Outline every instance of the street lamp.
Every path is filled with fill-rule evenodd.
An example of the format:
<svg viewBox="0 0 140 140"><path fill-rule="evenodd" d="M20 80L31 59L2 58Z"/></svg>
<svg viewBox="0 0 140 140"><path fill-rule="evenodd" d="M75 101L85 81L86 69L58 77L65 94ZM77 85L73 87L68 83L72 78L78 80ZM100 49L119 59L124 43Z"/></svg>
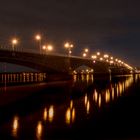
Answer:
<svg viewBox="0 0 140 140"><path fill-rule="evenodd" d="M104 54L104 58L108 58L110 56L108 54Z"/></svg>
<svg viewBox="0 0 140 140"><path fill-rule="evenodd" d="M42 48L45 52L46 50L46 54L49 50L49 52L53 50L53 46L51 45L46 45L48 46L44 45L43 44Z"/></svg>
<svg viewBox="0 0 140 140"><path fill-rule="evenodd" d="M97 59L97 56L96 55L92 55L91 58L93 59Z"/></svg>
<svg viewBox="0 0 140 140"><path fill-rule="evenodd" d="M45 52L47 47L45 46L47 45L43 45L42 47L43 53L44 51ZM46 53L44 53L44 54L45 54Z"/></svg>
<svg viewBox="0 0 140 140"><path fill-rule="evenodd" d="M70 58L72 51L71 50L74 46L74 45L68 42L67 41L64 45L65 48L68 49L68 59L69 71L70 75L71 73L71 65Z"/></svg>
<svg viewBox="0 0 140 140"><path fill-rule="evenodd" d="M43 45L42 48L44 50L46 50L46 45Z"/></svg>
<svg viewBox="0 0 140 140"><path fill-rule="evenodd" d="M100 61L103 61L103 59L104 58L100 57Z"/></svg>
<svg viewBox="0 0 140 140"><path fill-rule="evenodd" d="M66 42L64 45L65 48L68 49L68 55L70 58L72 51L71 50L74 46L75 45L68 43L70 42Z"/></svg>
<svg viewBox="0 0 140 140"><path fill-rule="evenodd" d="M85 53L83 53L83 57L86 57L88 55Z"/></svg>
<svg viewBox="0 0 140 140"><path fill-rule="evenodd" d="M88 47L87 49L86 47L84 50L85 53L88 53L89 51Z"/></svg>
<svg viewBox="0 0 140 140"><path fill-rule="evenodd" d="M110 59L113 60L113 57L111 55Z"/></svg>
<svg viewBox="0 0 140 140"><path fill-rule="evenodd" d="M37 40L39 44L39 51L41 55L41 38L42 40L41 35L37 34L35 37L36 41Z"/></svg>
<svg viewBox="0 0 140 140"><path fill-rule="evenodd" d="M89 53L89 49L87 48L85 48L83 54L82 55L83 57L87 57L88 53Z"/></svg>
<svg viewBox="0 0 140 140"><path fill-rule="evenodd" d="M12 42L12 50L14 51L15 50L15 46L18 44L18 40L15 38L13 38L11 42Z"/></svg>
<svg viewBox="0 0 140 140"><path fill-rule="evenodd" d="M52 51L53 50L53 46L52 45L48 45L47 48L48 51Z"/></svg>
<svg viewBox="0 0 140 140"><path fill-rule="evenodd" d="M98 57L101 53L99 52L97 52Z"/></svg>

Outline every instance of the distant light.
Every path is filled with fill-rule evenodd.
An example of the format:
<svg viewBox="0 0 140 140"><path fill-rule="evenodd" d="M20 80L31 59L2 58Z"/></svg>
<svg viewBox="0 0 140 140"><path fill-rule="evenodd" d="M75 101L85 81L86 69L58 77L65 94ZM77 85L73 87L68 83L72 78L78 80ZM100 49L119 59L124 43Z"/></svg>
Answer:
<svg viewBox="0 0 140 140"><path fill-rule="evenodd" d="M96 59L98 57L95 55L90 56L94 59Z"/></svg>
<svg viewBox="0 0 140 140"><path fill-rule="evenodd" d="M113 64L114 62L115 61L110 61L110 64Z"/></svg>
<svg viewBox="0 0 140 140"><path fill-rule="evenodd" d="M110 55L106 54L105 53L104 58L108 58L109 56Z"/></svg>
<svg viewBox="0 0 140 140"><path fill-rule="evenodd" d="M44 50L46 50L46 45L43 45L42 48Z"/></svg>
<svg viewBox="0 0 140 140"><path fill-rule="evenodd" d="M113 57L110 57L111 60L113 60Z"/></svg>
<svg viewBox="0 0 140 140"><path fill-rule="evenodd" d="M69 54L73 53L71 52L73 51L69 50Z"/></svg>
<svg viewBox="0 0 140 140"><path fill-rule="evenodd" d="M87 53L89 51L86 47L85 52Z"/></svg>
<svg viewBox="0 0 140 140"><path fill-rule="evenodd" d="M70 47L73 48L75 46L72 44L70 44Z"/></svg>
<svg viewBox="0 0 140 140"><path fill-rule="evenodd" d="M121 63L121 60L118 60L118 63Z"/></svg>
<svg viewBox="0 0 140 140"><path fill-rule="evenodd" d="M19 42L18 41L15 37L13 40L12 38L12 44L15 45Z"/></svg>
<svg viewBox="0 0 140 140"><path fill-rule="evenodd" d="M101 57L100 60L101 61L104 59Z"/></svg>
<svg viewBox="0 0 140 140"><path fill-rule="evenodd" d="M50 52L51 51L53 50L53 46L52 45L48 45L47 48Z"/></svg>
<svg viewBox="0 0 140 140"><path fill-rule="evenodd" d="M74 45L69 43L70 42L66 42L64 45L65 48L68 49L68 56L70 57L72 53L71 49L75 46Z"/></svg>
<svg viewBox="0 0 140 140"><path fill-rule="evenodd" d="M36 40L41 40L41 35L37 34L35 37Z"/></svg>
<svg viewBox="0 0 140 140"><path fill-rule="evenodd" d="M97 52L98 57L100 54L100 52Z"/></svg>
<svg viewBox="0 0 140 140"><path fill-rule="evenodd" d="M86 57L88 55L85 53L83 53L83 57Z"/></svg>
<svg viewBox="0 0 140 140"><path fill-rule="evenodd" d="M65 48L68 48L69 47L69 43L67 41L64 45Z"/></svg>

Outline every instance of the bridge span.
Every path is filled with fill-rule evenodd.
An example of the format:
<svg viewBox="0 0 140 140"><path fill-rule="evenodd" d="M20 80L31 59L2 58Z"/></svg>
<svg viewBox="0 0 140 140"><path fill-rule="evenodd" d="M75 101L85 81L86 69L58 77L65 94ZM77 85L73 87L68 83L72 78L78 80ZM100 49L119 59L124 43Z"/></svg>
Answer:
<svg viewBox="0 0 140 140"><path fill-rule="evenodd" d="M4 62L21 65L24 66L31 68L32 68L41 72L52 73L68 73L72 72L81 66L86 66L91 68L92 69L93 69L94 74L109 74L107 73L116 74L128 74L133 70L123 65L119 65L115 63L113 64L111 64L105 61L101 61L99 60L93 61L93 59L91 58L86 58L74 56L70 56L54 54L42 54L27 52L18 51L4 50L0 50L0 62Z"/></svg>

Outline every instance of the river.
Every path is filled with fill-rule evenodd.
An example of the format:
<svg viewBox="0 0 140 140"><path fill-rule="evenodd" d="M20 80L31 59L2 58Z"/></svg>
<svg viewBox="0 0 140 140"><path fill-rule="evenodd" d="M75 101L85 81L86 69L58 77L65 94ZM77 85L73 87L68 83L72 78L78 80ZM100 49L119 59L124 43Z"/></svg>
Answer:
<svg viewBox="0 0 140 140"><path fill-rule="evenodd" d="M74 75L72 80L65 81L61 81L49 82L44 80L46 76L45 74L38 75L42 78L28 74L21 74L24 75L28 75L26 77L15 75L13 79L12 73L8 80L8 74L1 74L0 101L0 139L37 140L46 140L59 139L63 140L84 139L116 139L140 139L140 79L140 75L130 75L110 77L106 78L100 77L95 79L93 75Z"/></svg>

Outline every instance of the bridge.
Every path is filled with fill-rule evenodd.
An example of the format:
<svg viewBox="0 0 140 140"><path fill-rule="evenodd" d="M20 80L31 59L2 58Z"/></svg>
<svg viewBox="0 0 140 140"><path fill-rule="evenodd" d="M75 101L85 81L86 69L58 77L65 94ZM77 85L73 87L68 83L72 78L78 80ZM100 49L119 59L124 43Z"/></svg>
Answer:
<svg viewBox="0 0 140 140"><path fill-rule="evenodd" d="M7 49L1 49L0 52L0 62L4 62L21 65L24 66L31 68L32 68L41 72L52 73L67 73L76 72L77 69L82 66L86 66L92 69L94 74L109 74L107 73L116 74L128 74L133 70L132 67L131 67L124 63L121 64L117 62L109 63L109 62L98 59L94 60L91 58L87 58L75 56L71 56L56 54L41 54L30 52L6 50Z"/></svg>

